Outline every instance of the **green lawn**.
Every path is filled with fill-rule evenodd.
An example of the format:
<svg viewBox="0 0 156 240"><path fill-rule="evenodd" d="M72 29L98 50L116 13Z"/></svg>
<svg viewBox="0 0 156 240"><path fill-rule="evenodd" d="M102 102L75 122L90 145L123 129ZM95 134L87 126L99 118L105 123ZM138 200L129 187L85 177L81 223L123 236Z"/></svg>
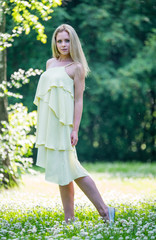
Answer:
<svg viewBox="0 0 156 240"><path fill-rule="evenodd" d="M88 163L84 162L82 164L89 172L102 173L104 174L105 172L108 176L108 173L111 177L115 176L126 177L156 177L156 162L154 163L150 163L132 162L116 162L112 163L106 162ZM44 172L44 169L36 166L34 166L33 169L42 173Z"/></svg>
<svg viewBox="0 0 156 240"><path fill-rule="evenodd" d="M109 225L104 223L93 206L75 184L75 215L77 219L74 223L67 225L64 222L64 217L57 185L44 181L44 170L37 167L33 167L33 175L27 174L23 177L23 184L18 188L1 192L0 197L0 240L11 239L17 240L24 239L50 239L74 239L111 239L122 240L127 239L148 240L155 239L156 231L156 164L145 164L132 162L134 163L102 163L92 164L82 163L91 174L104 200L108 205L116 207L116 220L112 229Z"/></svg>
<svg viewBox="0 0 156 240"><path fill-rule="evenodd" d="M114 176L129 177L156 177L156 163L150 163L132 162L118 162L110 163L106 162L101 163L99 162L95 164L91 163L83 163L83 165L88 171L92 172L105 173L110 173L108 174L112 177Z"/></svg>

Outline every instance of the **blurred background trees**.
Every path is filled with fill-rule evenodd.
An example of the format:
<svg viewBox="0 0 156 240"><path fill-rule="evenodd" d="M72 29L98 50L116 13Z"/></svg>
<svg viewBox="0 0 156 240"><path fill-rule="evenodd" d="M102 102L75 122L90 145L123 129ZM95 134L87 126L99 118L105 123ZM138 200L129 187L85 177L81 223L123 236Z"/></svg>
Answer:
<svg viewBox="0 0 156 240"><path fill-rule="evenodd" d="M7 55L8 61L8 70L7 74L9 80L11 73L20 68L24 69L35 68L45 70L45 64L47 60L52 57L51 46L51 38L54 30L59 24L66 23L72 25L76 30L79 36L91 70L90 76L86 79L86 89L84 95L84 109L79 136L79 142L77 146L78 154L80 160L93 162L98 161L129 161L133 160L150 162L155 160L155 125L156 111L155 107L156 77L156 59L155 55L156 51L156 4L154 0L118 0L120 1L113 0L109 1L103 0L77 0L69 1L63 1L63 5L55 9L52 20L45 22L41 21L45 28L45 33L47 36L47 44L36 41L36 33L32 32L26 37L23 32L20 38L15 39L13 47L8 49ZM27 106L30 112L36 109L33 105L33 101L39 76L31 78L30 83L17 90L14 88L14 93L21 93L25 98L17 100ZM12 20L10 15L7 15L7 32L10 32L12 28ZM8 102L13 104L18 101L10 97ZM34 163L36 157L34 153Z"/></svg>

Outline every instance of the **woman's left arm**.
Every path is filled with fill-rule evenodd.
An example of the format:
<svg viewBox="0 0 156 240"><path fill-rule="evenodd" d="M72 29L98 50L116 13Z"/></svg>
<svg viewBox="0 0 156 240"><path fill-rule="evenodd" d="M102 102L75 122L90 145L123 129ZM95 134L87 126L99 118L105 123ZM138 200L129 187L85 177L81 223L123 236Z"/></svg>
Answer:
<svg viewBox="0 0 156 240"><path fill-rule="evenodd" d="M74 80L75 93L74 96L74 114L73 125L73 129L71 133L71 142L72 146L75 146L77 144L78 140L78 135L79 127L82 115L83 107L83 94L85 83L85 73L82 65L80 63L76 65Z"/></svg>

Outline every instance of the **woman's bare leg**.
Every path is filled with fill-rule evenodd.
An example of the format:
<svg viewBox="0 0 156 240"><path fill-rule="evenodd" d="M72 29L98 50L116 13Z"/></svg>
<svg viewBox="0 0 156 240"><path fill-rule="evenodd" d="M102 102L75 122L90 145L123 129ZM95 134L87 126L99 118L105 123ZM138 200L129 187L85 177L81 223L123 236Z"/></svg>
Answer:
<svg viewBox="0 0 156 240"><path fill-rule="evenodd" d="M70 219L74 219L74 187L73 182L69 183L68 185L62 186L59 185L59 188L61 197L64 210L65 216L65 220L67 224L69 220Z"/></svg>
<svg viewBox="0 0 156 240"><path fill-rule="evenodd" d="M76 179L75 180L76 183L89 199L94 205L99 213L101 217L102 217L106 220L109 220L108 208L106 204L104 202L94 182L91 178L92 177L87 176L85 177L83 177Z"/></svg>

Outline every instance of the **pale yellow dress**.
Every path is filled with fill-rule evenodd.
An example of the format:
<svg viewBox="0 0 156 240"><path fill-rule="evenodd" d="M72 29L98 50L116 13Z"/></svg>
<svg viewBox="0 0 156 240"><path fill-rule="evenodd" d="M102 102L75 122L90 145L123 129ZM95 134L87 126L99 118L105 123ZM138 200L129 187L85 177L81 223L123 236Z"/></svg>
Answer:
<svg viewBox="0 0 156 240"><path fill-rule="evenodd" d="M85 176L89 175L87 171L83 168L77 158L76 148L72 146L70 136L72 129L73 125L74 105L74 81L69 76L66 71L66 66L50 68L41 74L38 84L34 101L34 104L37 105L37 121L36 142L36 146L38 149L37 160L36 165L45 168L45 179L63 186L68 184L75 179Z"/></svg>

